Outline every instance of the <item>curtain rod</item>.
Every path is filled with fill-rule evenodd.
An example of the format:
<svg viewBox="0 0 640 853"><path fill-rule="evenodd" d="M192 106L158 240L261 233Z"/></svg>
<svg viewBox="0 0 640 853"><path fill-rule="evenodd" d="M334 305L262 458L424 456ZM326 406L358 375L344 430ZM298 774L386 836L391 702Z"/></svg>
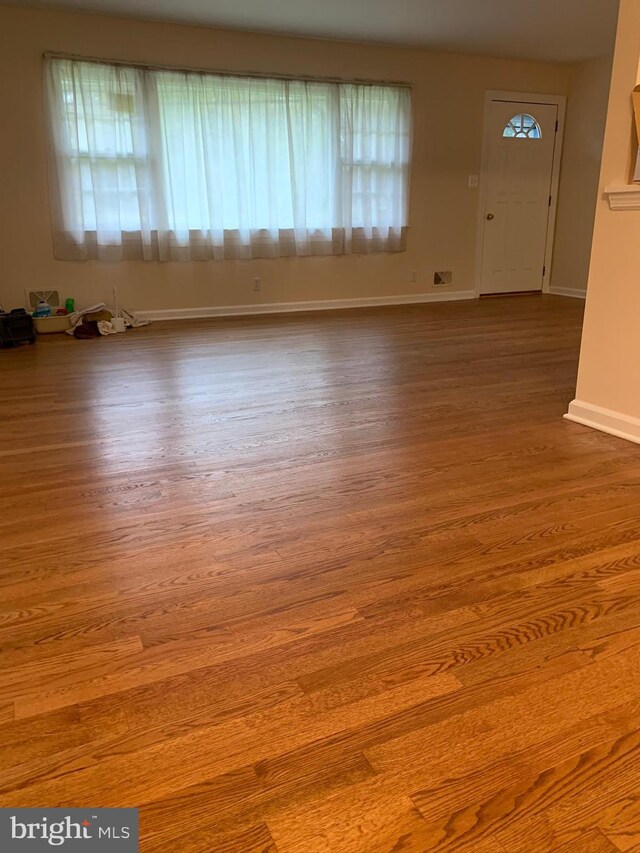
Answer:
<svg viewBox="0 0 640 853"><path fill-rule="evenodd" d="M367 79L314 76L297 74L268 73L255 71L249 72L244 72L224 70L213 70L191 67L151 64L115 59L88 57L70 53L45 51L42 55L44 59L56 59L67 60L105 65L114 65L151 71L170 71L180 73L197 74L241 78L271 79L297 81L325 83L342 83L372 86L391 86L401 88L412 88L412 84L404 81L375 80Z"/></svg>

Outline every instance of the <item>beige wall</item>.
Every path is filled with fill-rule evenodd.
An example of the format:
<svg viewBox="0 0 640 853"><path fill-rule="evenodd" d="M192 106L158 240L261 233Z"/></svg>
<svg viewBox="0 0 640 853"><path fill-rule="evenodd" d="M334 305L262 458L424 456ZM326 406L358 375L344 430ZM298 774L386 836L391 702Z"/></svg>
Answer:
<svg viewBox="0 0 640 853"><path fill-rule="evenodd" d="M571 404L574 415L590 411L594 421L601 426L613 426L640 438L640 424L632 420L640 418L640 210L611 211L604 195L605 186L628 184L637 145L633 129L631 92L639 77L638 70L640 55L640 3L636 0L621 0L618 30L606 127L587 294L586 310L576 396L579 403ZM602 408L618 414L618 426L613 415ZM620 427L627 420L628 428Z"/></svg>
<svg viewBox="0 0 640 853"><path fill-rule="evenodd" d="M608 56L576 64L571 67L564 146L551 283L551 289L585 290L587 285L591 245L610 81L612 58Z"/></svg>
<svg viewBox="0 0 640 853"><path fill-rule="evenodd" d="M118 284L123 305L136 309L159 309L394 295L431 291L434 269L452 269L455 290L473 290L478 190L468 188L468 174L479 172L485 89L567 94L570 70L567 66L437 54L418 50L289 38L121 19L65 12L0 7L0 100L4 125L0 137L1 188L0 209L0 300L11 305L22 303L25 288L55 287L84 304L109 297L113 283ZM415 136L408 252L403 254L236 262L98 264L54 261L51 251L40 79L43 50L217 69L404 80L414 85ZM261 276L263 292L251 293L251 279ZM411 282L411 270L418 271L418 282Z"/></svg>

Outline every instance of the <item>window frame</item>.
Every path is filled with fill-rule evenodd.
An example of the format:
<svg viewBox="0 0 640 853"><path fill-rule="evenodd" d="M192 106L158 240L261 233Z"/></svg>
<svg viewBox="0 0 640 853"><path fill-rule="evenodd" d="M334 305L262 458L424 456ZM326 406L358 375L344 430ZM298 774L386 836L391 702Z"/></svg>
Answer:
<svg viewBox="0 0 640 853"><path fill-rule="evenodd" d="M328 92L331 101L335 95L339 99L327 107L327 127L329 132L339 132L329 157L336 157L334 167L336 178L341 189L341 196L332 201L331 189L325 200L325 208L319 207L318 229L326 231L338 231L346 227L354 231L375 229L379 227L406 231L408 223L412 137L412 117L410 87L403 84L386 84L382 82L348 81L281 77L274 75L257 78L283 87L279 90L264 92L264 105L258 100L258 109L264 108L268 113L269 105L277 111L283 108L287 110L296 93L291 94L287 83L306 84L335 87ZM173 191L162 178L161 171L172 139L166 135L153 139L148 117L144 112L148 105L137 103L140 87L136 77L130 84L131 93L136 111L131 110L132 122L142 122L144 126L145 150L143 154L136 150L136 139L128 144L133 150L125 152L110 151L107 144L103 154L92 153L89 133L93 132L84 111L76 113L65 95L64 101L67 129L84 127L82 133L76 132L77 149L68 151L62 150L57 152L57 156L66 162L68 169L75 168L80 175L84 175L87 164L91 167L100 162L107 168L112 165L116 171L120 164L135 175L147 171L149 175L149 186L147 190L150 196ZM347 87L355 87L356 92L361 89L377 88L390 90L403 89L409 93L408 106L400 107L401 102L385 101L384 97L380 98L381 110L375 114L377 123L372 131L365 125L354 132L351 125L350 147L344 147L340 135L344 118L341 98ZM170 88L171 81L163 80L165 74L185 75L185 98L189 93L189 75L196 75L201 78L211 77L211 87L220 86L222 91L227 78L237 82L238 86L255 78L240 74L230 75L213 72L182 71L170 68L149 68L123 62L122 67L135 73L141 71L149 74L152 81L159 114L162 109L161 98L163 86ZM70 217L76 209L76 219L71 221L69 233L82 233L82 228L75 225L82 222L83 208L91 206L91 200L97 206L95 191L85 189L84 181L78 178L80 189L75 188L76 197L75 208L66 207ZM194 196L196 203L186 211L189 218L195 210L196 217L204 215L200 222L189 219L186 229L189 233L209 228L205 208L198 213L197 193ZM366 142L367 133L373 133L373 138L377 140L381 132L388 137L397 150L404 152L399 160L390 156L384 145L377 146ZM405 111L402 125L389 125L393 132L381 131L379 123L385 119L384 112L388 111L390 121L395 118L400 108ZM82 64L86 62L107 66L112 73L117 64L52 55L50 59ZM142 220L123 224L118 219L120 233L141 234ZM159 233L162 214L149 205L147 213L154 220L148 233ZM374 155L368 158L360 156L354 149L362 142L356 143L356 133L364 133L366 149ZM367 190L357 190L358 176L363 176L374 184ZM262 231L269 229L269 223L256 220L250 223L251 230ZM140 186L134 181L134 189L120 191L121 198L139 193ZM367 116L367 110L375 109L375 101L372 105L365 100L358 108ZM294 230L298 227L294 221L276 226L281 230ZM237 230L244 228L241 214L230 228ZM198 177L200 164L196 163L196 171L189 172L190 184ZM194 121L189 127L195 134L202 133L202 128ZM294 184L282 184L285 194L294 192ZM251 151L249 143L245 140L240 140L241 151ZM344 204L350 204L347 219L344 219ZM84 227L84 234L94 234L94 228ZM322 204L323 192L321 184L318 197ZM98 228L99 215L95 214L93 222ZM355 101L350 103L348 110L356 110ZM112 132L114 125L107 123L107 133ZM106 76L105 93L109 95L108 80ZM346 196L344 188L348 180L350 188ZM91 81L89 76L84 84L90 89ZM60 90L64 90L65 82L61 77ZM358 196L365 200L364 206L358 203ZM332 170L323 173L326 181ZM275 214L281 222L282 210ZM305 102L305 89L301 95L301 101ZM249 85L249 100L254 96ZM64 208L64 199L61 195L61 208ZM349 150L355 153L353 157L349 157ZM178 91L181 80L177 77ZM118 210L117 200L113 209ZM265 198L263 194L254 198ZM275 174L282 174L281 168ZM367 215L367 201L370 209ZM184 196L184 188L179 190ZM68 132L73 136L73 129ZM183 226L181 233L186 233Z"/></svg>

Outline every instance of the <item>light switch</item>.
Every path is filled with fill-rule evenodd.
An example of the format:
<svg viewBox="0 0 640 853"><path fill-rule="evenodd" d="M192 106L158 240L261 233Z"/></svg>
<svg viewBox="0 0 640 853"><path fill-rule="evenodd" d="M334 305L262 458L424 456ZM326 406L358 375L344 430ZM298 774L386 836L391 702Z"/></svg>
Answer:
<svg viewBox="0 0 640 853"><path fill-rule="evenodd" d="M473 175L469 175L468 184L469 188L475 188L479 186L479 176L476 174L471 174Z"/></svg>

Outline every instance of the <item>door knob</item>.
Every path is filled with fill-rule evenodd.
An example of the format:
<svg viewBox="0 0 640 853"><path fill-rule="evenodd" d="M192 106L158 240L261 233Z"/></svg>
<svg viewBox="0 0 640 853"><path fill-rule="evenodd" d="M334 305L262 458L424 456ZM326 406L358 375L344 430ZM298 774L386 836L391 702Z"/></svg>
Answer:
<svg viewBox="0 0 640 853"><path fill-rule="evenodd" d="M495 217L493 213L487 213L486 215L486 219L490 221L494 219Z"/></svg>

